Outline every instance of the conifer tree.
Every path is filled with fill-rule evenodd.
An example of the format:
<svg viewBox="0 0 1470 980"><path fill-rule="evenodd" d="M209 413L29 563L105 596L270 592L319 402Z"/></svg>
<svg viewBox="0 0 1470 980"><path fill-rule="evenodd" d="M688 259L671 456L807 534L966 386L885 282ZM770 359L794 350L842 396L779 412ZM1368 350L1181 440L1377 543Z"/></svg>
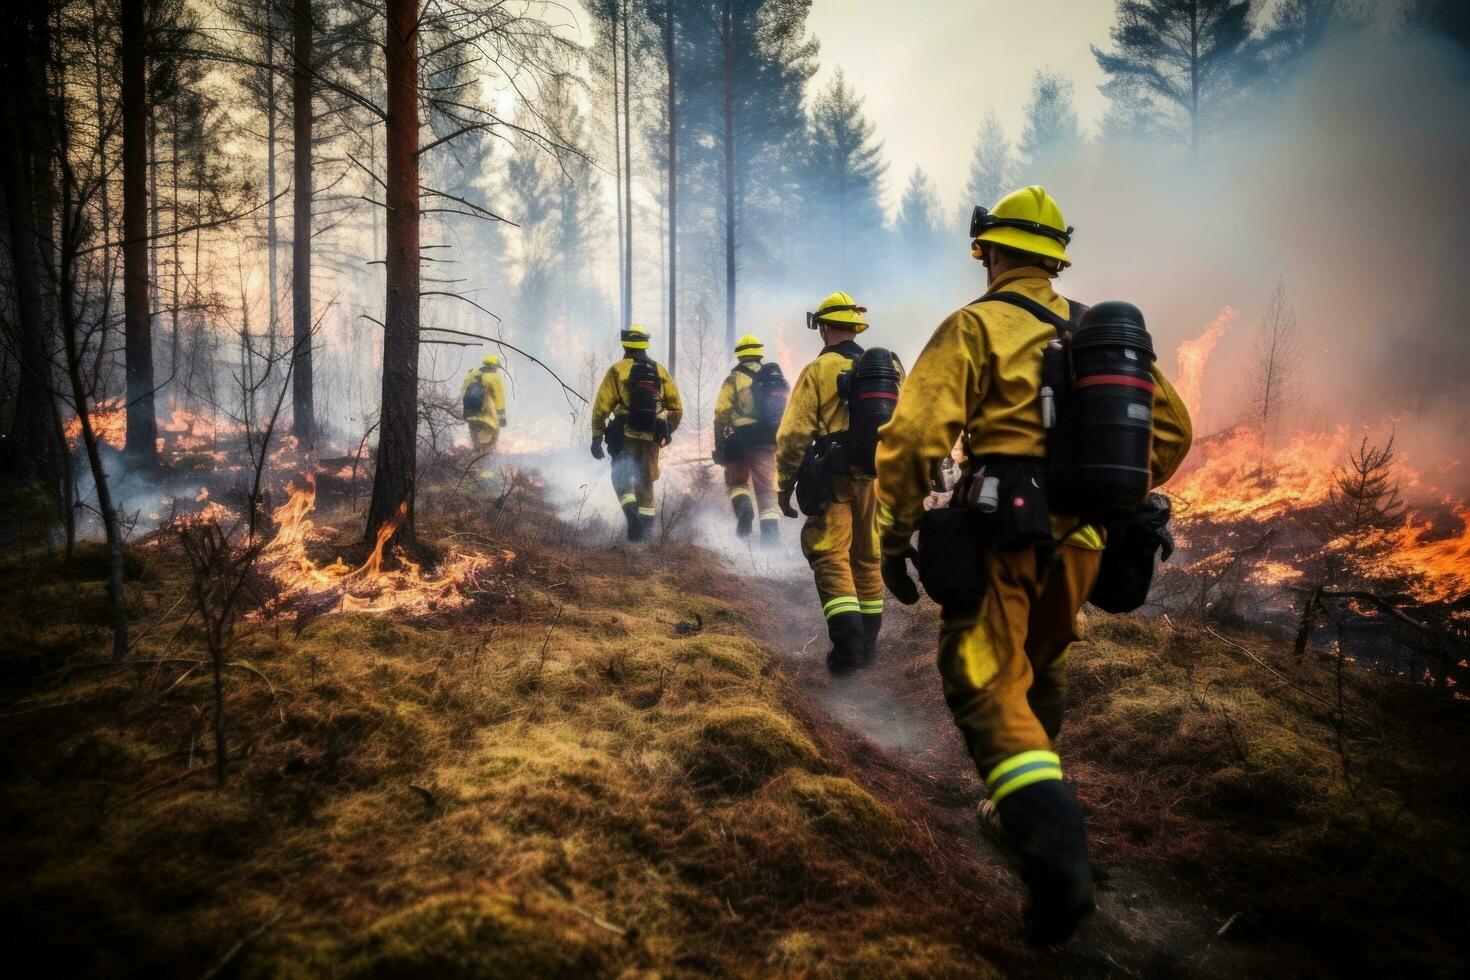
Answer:
<svg viewBox="0 0 1470 980"><path fill-rule="evenodd" d="M1029 172L1042 169L1062 154L1080 145L1082 139L1074 106L1074 85L1059 71L1038 71L1034 73L1031 97L1025 108L1026 121L1019 147Z"/></svg>
<svg viewBox="0 0 1470 980"><path fill-rule="evenodd" d="M1000 119L994 108L989 107L977 134L961 209L963 219L967 223L974 205L990 207L1009 190L1013 177L1014 162L1011 155L1009 142Z"/></svg>
<svg viewBox="0 0 1470 980"><path fill-rule="evenodd" d="M1138 111L1149 111L1159 119L1159 125L1189 146L1191 157L1198 158L1201 143L1224 109L1246 88L1261 66L1261 41L1252 37L1252 20L1257 0L1117 0L1118 19L1110 34L1115 50L1110 53L1091 47L1099 66L1109 78L1101 90L1114 99L1132 103Z"/></svg>

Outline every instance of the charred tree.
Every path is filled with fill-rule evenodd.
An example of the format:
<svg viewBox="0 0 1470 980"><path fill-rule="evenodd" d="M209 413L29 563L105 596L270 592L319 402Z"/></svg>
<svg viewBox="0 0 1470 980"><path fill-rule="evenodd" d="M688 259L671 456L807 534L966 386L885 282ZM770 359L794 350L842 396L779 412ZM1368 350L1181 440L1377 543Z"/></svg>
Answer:
<svg viewBox="0 0 1470 980"><path fill-rule="evenodd" d="M623 84L622 88L623 110L623 166L624 198L627 203L626 221L624 226L626 262L624 268L624 280L623 287L625 299L624 329L632 325L633 283L632 271L634 258L633 241L633 206L631 194L632 159L631 154L631 80L630 76L632 51L631 22L627 0L622 0L623 46Z"/></svg>
<svg viewBox="0 0 1470 980"><path fill-rule="evenodd" d="M388 0L386 9L387 155L386 203L387 207L386 290L380 419L376 471L364 540L375 541L380 526L393 519L401 504L406 506L404 522L397 532L399 542L413 543L418 371L420 280L419 215L417 7L415 0Z"/></svg>
<svg viewBox="0 0 1470 980"><path fill-rule="evenodd" d="M315 423L313 402L311 280L312 172L313 109L312 104L312 0L293 0L293 127L295 148L293 198L293 349L292 401L293 415L293 433L302 447L309 448L314 441Z"/></svg>
<svg viewBox="0 0 1470 980"><path fill-rule="evenodd" d="M126 374L126 451L133 461L151 464L156 458L157 428L154 399L155 389L151 329L147 182L148 176L148 116L145 55L145 0L121 0L123 144L123 187L124 333Z"/></svg>
<svg viewBox="0 0 1470 980"><path fill-rule="evenodd" d="M667 217L668 239L668 312L666 327L668 338L668 368L671 374L675 371L677 358L677 185L678 163L677 128L677 60L675 31L674 0L666 0L663 34L664 50L667 73L666 109L667 119Z"/></svg>
<svg viewBox="0 0 1470 980"><path fill-rule="evenodd" d="M47 180L53 163L47 121L49 110L46 73L51 57L51 42L46 3L34 0L6 8L3 79L10 96L4 100L5 130L10 134L0 155L0 183L3 187L15 314L13 350L17 365L15 400L7 454L11 478L23 481L40 479L49 483L58 475L59 449L52 420L49 327L42 290L42 258L48 237L39 227L38 214L49 194L39 193L37 185Z"/></svg>
<svg viewBox="0 0 1470 980"><path fill-rule="evenodd" d="M725 315L725 347L733 350L735 338L737 269L737 252L735 149L736 134L735 119L735 74L734 67L736 43L732 0L726 0L721 11L720 32L722 59L722 178L724 205Z"/></svg>

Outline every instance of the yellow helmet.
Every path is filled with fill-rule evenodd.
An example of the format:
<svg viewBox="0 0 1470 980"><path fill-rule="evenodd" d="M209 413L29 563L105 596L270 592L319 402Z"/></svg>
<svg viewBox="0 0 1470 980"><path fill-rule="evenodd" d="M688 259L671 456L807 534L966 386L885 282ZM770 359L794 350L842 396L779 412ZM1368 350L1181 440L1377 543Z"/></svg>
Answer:
<svg viewBox="0 0 1470 980"><path fill-rule="evenodd" d="M500 358L495 354L489 354L484 357L482 364L485 367L492 368L500 366Z"/></svg>
<svg viewBox="0 0 1470 980"><path fill-rule="evenodd" d="M978 242L990 242L1024 252L1057 260L1064 267L1071 264L1064 248L1070 241L1074 229L1067 225L1058 204L1041 185L1032 185L1004 195L991 210L977 205L971 219L972 254L979 258Z"/></svg>
<svg viewBox="0 0 1470 980"><path fill-rule="evenodd" d="M650 345L649 339L650 335L646 328L639 324L633 324L628 329L621 332L621 345L628 350L648 350Z"/></svg>
<svg viewBox="0 0 1470 980"><path fill-rule="evenodd" d="M739 338L733 351L739 359L754 358L762 358L766 355L763 345L755 335L748 333Z"/></svg>
<svg viewBox="0 0 1470 980"><path fill-rule="evenodd" d="M850 294L839 291L829 295L820 303L815 313L809 312L807 316L807 327L815 330L819 324L827 324L834 327L861 333L869 327L864 315L867 311L866 307L860 306Z"/></svg>

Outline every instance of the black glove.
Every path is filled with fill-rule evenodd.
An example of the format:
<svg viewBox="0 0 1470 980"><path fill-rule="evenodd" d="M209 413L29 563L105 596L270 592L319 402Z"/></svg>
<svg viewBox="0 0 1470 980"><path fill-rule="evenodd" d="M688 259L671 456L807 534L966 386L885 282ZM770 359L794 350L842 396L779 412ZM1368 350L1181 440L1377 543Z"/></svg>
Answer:
<svg viewBox="0 0 1470 980"><path fill-rule="evenodd" d="M795 488L788 488L779 491L778 498L778 502L780 509L785 516L792 518L798 518L800 514L797 509L792 506L791 499Z"/></svg>
<svg viewBox="0 0 1470 980"><path fill-rule="evenodd" d="M885 555L881 564L882 579L891 594L902 604L913 605L918 601L919 595L918 588L908 574L907 562L912 559L917 562L917 553L911 546L896 555Z"/></svg>
<svg viewBox="0 0 1470 980"><path fill-rule="evenodd" d="M671 441L671 433L666 419L661 418L656 421L655 435L657 440L661 446L665 447L669 445Z"/></svg>
<svg viewBox="0 0 1470 980"><path fill-rule="evenodd" d="M601 436L594 436L591 443L591 453L594 458L598 460L604 459L604 454Z"/></svg>
<svg viewBox="0 0 1470 980"><path fill-rule="evenodd" d="M719 465L724 465L725 461L723 444L717 443L712 450L711 459L714 464Z"/></svg>

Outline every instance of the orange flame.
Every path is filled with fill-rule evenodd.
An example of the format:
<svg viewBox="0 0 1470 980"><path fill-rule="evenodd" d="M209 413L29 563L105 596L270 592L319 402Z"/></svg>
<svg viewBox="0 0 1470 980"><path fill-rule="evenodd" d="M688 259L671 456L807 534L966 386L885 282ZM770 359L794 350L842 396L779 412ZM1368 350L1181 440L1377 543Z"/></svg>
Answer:
<svg viewBox="0 0 1470 980"><path fill-rule="evenodd" d="M1177 352L1178 367L1176 389L1192 417L1198 422L1202 405L1202 389L1205 366L1214 348L1233 324L1240 311L1227 304L1199 337L1180 343Z"/></svg>
<svg viewBox="0 0 1470 980"><path fill-rule="evenodd" d="M425 575L421 566L397 553L397 568L383 568L388 542L407 519L407 502L402 503L393 517L379 528L372 554L355 570L338 559L327 565L319 565L306 554L307 541L321 537L308 515L315 507L316 487L314 476L307 472L302 487L292 487L289 499L271 515L278 531L262 553L263 564L287 596L308 599L337 599L333 612L358 612L377 613L399 610L408 615L420 615L462 606L473 600L467 590L480 584L488 572L514 561L515 553L503 549L498 556L452 550L437 575Z"/></svg>
<svg viewBox="0 0 1470 980"><path fill-rule="evenodd" d="M1412 593L1420 600L1426 602L1457 602L1470 596L1470 506L1461 505L1455 508L1455 515L1461 523L1460 533L1448 537L1427 541L1423 539L1431 529L1428 524L1415 524L1412 520L1391 536L1391 546L1370 571L1388 575L1402 576L1413 582Z"/></svg>

